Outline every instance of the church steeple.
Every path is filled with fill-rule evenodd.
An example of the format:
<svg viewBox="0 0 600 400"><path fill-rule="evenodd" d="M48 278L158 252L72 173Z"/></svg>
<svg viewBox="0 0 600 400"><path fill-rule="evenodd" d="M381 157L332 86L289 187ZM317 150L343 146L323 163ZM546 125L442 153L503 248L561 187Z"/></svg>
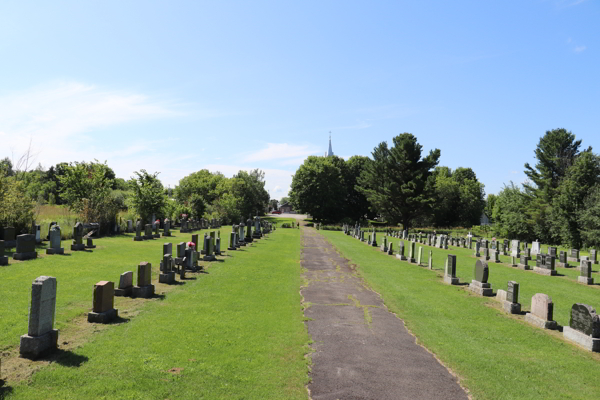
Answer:
<svg viewBox="0 0 600 400"><path fill-rule="evenodd" d="M329 146L327 154L327 157L333 156L334 154L332 150L331 137L331 131L328 133L330 133L329 138Z"/></svg>

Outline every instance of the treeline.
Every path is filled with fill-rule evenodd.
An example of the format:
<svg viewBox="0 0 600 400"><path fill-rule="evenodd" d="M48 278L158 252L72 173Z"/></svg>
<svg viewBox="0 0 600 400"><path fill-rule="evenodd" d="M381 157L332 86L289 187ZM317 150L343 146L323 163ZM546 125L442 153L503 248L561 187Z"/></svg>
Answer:
<svg viewBox="0 0 600 400"><path fill-rule="evenodd" d="M575 140L575 135L564 129L548 130L540 140L535 150L536 166L525 163L525 172L529 180L521 186L510 183L497 195L489 195L487 201L487 209L494 223L494 231L501 236L530 241L537 239L544 243L569 245L574 248L600 246L600 157L593 153L591 146L586 149L581 149L582 140Z"/></svg>
<svg viewBox="0 0 600 400"><path fill-rule="evenodd" d="M264 173L257 169L250 172L240 171L231 179L218 172L212 173L207 170L201 170L181 179L180 184L172 190L166 189L158 178L158 173L151 174L144 170L136 171L128 181L116 177L114 171L105 163L95 162L82 162L60 163L45 170L41 165L30 171L21 171L14 168L10 158L0 159L0 226L14 226L18 232L27 232L35 217L34 206L45 204L66 206L78 215L82 222L99 222L103 233L112 232L115 225L128 219L135 220L139 218L147 224L153 218L179 220L182 215L201 218L220 218L223 223L238 222L252 214L263 214L269 202L269 195L265 189Z"/></svg>
<svg viewBox="0 0 600 400"><path fill-rule="evenodd" d="M440 149L431 150L427 155L422 155L422 147L411 133L403 133L393 138L392 147L383 141L372 151L372 157L354 156L346 161L338 157L308 157L295 173L291 184L290 201L296 208L312 215L316 222L352 222L381 217L390 225L401 224L407 229L418 226L436 226L440 227L461 226L467 227L478 224L485 206L484 185L478 181L475 172L469 168L458 168L453 171L447 167L439 166Z"/></svg>

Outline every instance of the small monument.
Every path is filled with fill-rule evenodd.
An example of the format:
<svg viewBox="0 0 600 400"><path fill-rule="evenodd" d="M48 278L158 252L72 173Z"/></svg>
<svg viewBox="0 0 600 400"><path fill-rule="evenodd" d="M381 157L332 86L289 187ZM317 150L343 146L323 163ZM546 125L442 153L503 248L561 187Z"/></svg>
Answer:
<svg viewBox="0 0 600 400"><path fill-rule="evenodd" d="M88 313L88 322L93 323L101 323L105 324L115 319L118 315L118 310L114 309L114 283L109 281L100 281L94 286L93 299L93 311Z"/></svg>
<svg viewBox="0 0 600 400"><path fill-rule="evenodd" d="M596 315L596 310L587 304L577 303L572 306L569 326L563 327L563 336L568 340L587 350L595 352L600 352L600 316Z"/></svg>
<svg viewBox="0 0 600 400"><path fill-rule="evenodd" d="M26 260L33 259L37 258L37 253L35 250L36 242L34 234L24 234L17 236L16 244L16 251L13 255L13 260Z"/></svg>
<svg viewBox="0 0 600 400"><path fill-rule="evenodd" d="M553 321L553 304L552 300L548 295L541 293L537 293L532 297L531 306L531 312L526 314L525 321L533 325L543 329L549 329L553 330L557 329L558 325L556 321Z"/></svg>
<svg viewBox="0 0 600 400"><path fill-rule="evenodd" d="M164 226L162 236L164 237L168 237L172 236L171 232L170 231L171 223L169 219L165 219L164 222Z"/></svg>
<svg viewBox="0 0 600 400"><path fill-rule="evenodd" d="M531 269L528 263L529 258L524 254L521 254L519 264L516 266L520 269L525 270L529 270Z"/></svg>
<svg viewBox="0 0 600 400"><path fill-rule="evenodd" d="M410 263L414 263L416 262L415 255L416 248L416 244L413 240L412 242L411 240L409 250L408 260Z"/></svg>
<svg viewBox="0 0 600 400"><path fill-rule="evenodd" d="M154 235L152 231L152 224L145 224L145 231L144 240L152 240L154 239Z"/></svg>
<svg viewBox="0 0 600 400"><path fill-rule="evenodd" d="M114 289L114 295L123 297L126 296L130 296L132 292L133 284L133 271L127 271L120 275L119 285L118 288Z"/></svg>
<svg viewBox="0 0 600 400"><path fill-rule="evenodd" d="M487 262L483 260L477 260L475 267L474 273L475 277L469 286L469 290L480 295L485 296L493 296L493 291L490 283L488 283L489 272L489 268Z"/></svg>
<svg viewBox="0 0 600 400"><path fill-rule="evenodd" d="M498 290L496 298L498 300L502 303L504 311L511 314L520 314L521 310L521 305L518 301L519 288L519 284L514 281L509 281L507 291L502 290Z"/></svg>
<svg viewBox="0 0 600 400"><path fill-rule="evenodd" d="M398 253L396 254L396 258L397 258L404 261L407 260L406 256L404 255L405 253L404 241L402 240L400 241L399 242Z"/></svg>
<svg viewBox="0 0 600 400"><path fill-rule="evenodd" d="M536 273L544 275L553 276L557 275L557 271L555 269L555 260L553 257L549 256L539 253L536 258L536 265L533 269Z"/></svg>
<svg viewBox="0 0 600 400"><path fill-rule="evenodd" d="M58 330L53 329L55 313L56 297L56 289L57 285L56 278L47 276L40 276L33 281L32 288L31 304L29 314L29 318L28 333L20 337L20 352L21 356L31 359L36 359L41 355L54 350L57 348L58 334Z"/></svg>
<svg viewBox="0 0 600 400"><path fill-rule="evenodd" d="M580 270L580 276L578 276L578 282L584 284L589 285L593 285L594 281L595 280L591 277L592 271L592 261L590 260L583 260L581 261Z"/></svg>
<svg viewBox="0 0 600 400"><path fill-rule="evenodd" d="M159 274L159 283L170 284L175 283L175 273L172 269L172 257L170 253L163 255L162 266L162 273Z"/></svg>
<svg viewBox="0 0 600 400"><path fill-rule="evenodd" d="M137 220L136 225L136 236L132 239L135 241L143 241L143 237L141 235L141 221L139 220Z"/></svg>
<svg viewBox="0 0 600 400"><path fill-rule="evenodd" d="M46 254L64 254L64 248L61 248L61 231L59 225L53 225L49 232L49 236L50 246L46 250Z"/></svg>
<svg viewBox="0 0 600 400"><path fill-rule="evenodd" d="M154 294L154 285L151 284L151 264L147 262L141 262L138 267L137 286L134 286L132 290L132 296L142 298L151 298Z"/></svg>
<svg viewBox="0 0 600 400"><path fill-rule="evenodd" d="M82 223L81 222L77 222L74 227L73 230L73 239L71 247L71 251L81 251L85 249L85 245L83 243L83 232L84 228Z"/></svg>

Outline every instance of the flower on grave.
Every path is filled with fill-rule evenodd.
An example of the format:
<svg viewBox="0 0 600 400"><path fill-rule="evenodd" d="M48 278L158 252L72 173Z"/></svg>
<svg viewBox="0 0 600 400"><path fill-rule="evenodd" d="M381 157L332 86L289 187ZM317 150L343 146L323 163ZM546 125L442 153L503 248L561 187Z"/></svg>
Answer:
<svg viewBox="0 0 600 400"><path fill-rule="evenodd" d="M160 220L158 218L155 222L155 224L159 225L160 224Z"/></svg>
<svg viewBox="0 0 600 400"><path fill-rule="evenodd" d="M188 242L187 244L188 248L194 249L193 248L195 247L195 243L193 242Z"/></svg>

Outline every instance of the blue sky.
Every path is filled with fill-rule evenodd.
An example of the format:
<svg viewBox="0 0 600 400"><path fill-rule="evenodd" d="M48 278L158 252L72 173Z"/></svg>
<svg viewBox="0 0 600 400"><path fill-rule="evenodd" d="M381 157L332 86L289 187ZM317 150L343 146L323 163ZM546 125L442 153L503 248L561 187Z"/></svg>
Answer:
<svg viewBox="0 0 600 400"><path fill-rule="evenodd" d="M325 153L331 130L334 153L341 156L368 155L377 144L405 131L415 134L425 150L441 149L440 165L473 168L488 193L497 193L508 181L523 182L523 163L532 162L535 146L546 130L565 127L597 151L600 147L600 0L438 1L354 1L253 2L147 1L66 1L44 2L3 1L0 5L0 158L21 155L31 140L39 162L46 168L61 161L106 160L119 176L127 179L137 170L159 171L162 182L173 187L183 177L204 167L230 176L242 169L260 168L266 172L267 187L274 199L286 195L294 172L308 155Z"/></svg>

